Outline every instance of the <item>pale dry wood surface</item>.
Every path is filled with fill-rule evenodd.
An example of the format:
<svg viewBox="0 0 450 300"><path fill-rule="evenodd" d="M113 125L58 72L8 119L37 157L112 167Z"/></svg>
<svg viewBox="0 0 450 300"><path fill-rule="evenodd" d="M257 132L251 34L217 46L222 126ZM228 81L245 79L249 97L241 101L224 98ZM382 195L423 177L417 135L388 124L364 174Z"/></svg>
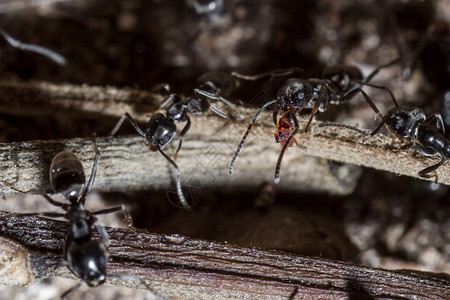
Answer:
<svg viewBox="0 0 450 300"><path fill-rule="evenodd" d="M253 129L236 164L233 175L228 175L228 164L256 108L240 107L236 109L220 105L233 120L220 118L210 113L192 117L192 126L185 138L177 162L180 167L184 184L194 192L204 186L212 187L255 188L264 183L273 183L273 175L280 148L273 140L273 129L269 113L262 115ZM329 167L326 159L388 171L417 178L417 172L435 163L438 158L426 158L415 153L398 140L382 135L367 139L355 132L338 128L318 128L314 121L309 132L297 134L297 139L305 149L294 147L286 152L281 170L280 190L329 192L335 194L346 194L352 191L356 183L358 171L346 165L336 171ZM109 87L81 86L40 82L1 81L0 86L0 112L15 114L81 114L90 113L119 117L126 111L145 125L151 113L163 97L147 91ZM141 190L151 188L173 190L173 169L159 153L152 153L145 146L143 139L138 135L129 137L99 137L97 141L102 153L99 170L94 189L100 191ZM52 157L61 150L72 151L79 155L88 174L93 160L92 142L89 137L71 140L35 141L0 145L2 156L0 181L22 190L31 190L36 193L49 192L48 181L48 170ZM445 165L438 170L438 183L450 184L449 167ZM15 194L14 190L3 185L2 191L5 196ZM173 153L173 144L164 148L167 153ZM304 126L306 118L301 118L300 126ZM108 135L98 131L99 136Z"/></svg>

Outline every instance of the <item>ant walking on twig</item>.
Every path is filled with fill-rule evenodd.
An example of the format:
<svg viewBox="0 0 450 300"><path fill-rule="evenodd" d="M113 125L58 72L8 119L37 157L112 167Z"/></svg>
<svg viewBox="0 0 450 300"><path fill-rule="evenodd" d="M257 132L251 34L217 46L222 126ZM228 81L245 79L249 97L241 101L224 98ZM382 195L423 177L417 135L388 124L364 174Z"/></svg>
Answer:
<svg viewBox="0 0 450 300"><path fill-rule="evenodd" d="M62 151L54 157L50 167L50 183L55 193L61 195L71 203L65 203L59 202L44 194L43 196L50 204L62 208L66 213L47 212L15 214L19 216L42 216L55 218L64 217L69 221L69 227L64 246L64 259L73 274L82 280L61 295L61 299L65 299L70 294L75 291L84 283L91 287L95 287L104 283L107 276L122 279L138 280L155 295L161 299L167 299L152 288L140 277L122 274L107 274L107 265L109 257L108 249L109 239L105 229L97 221L95 216L117 212L122 210L127 218L131 218L123 205L93 212L86 210L85 205L86 196L92 188L98 167L100 152L94 141L95 159L89 180L86 186L84 169L79 159L74 153L67 151ZM92 239L94 225L101 238L101 241Z"/></svg>
<svg viewBox="0 0 450 300"><path fill-rule="evenodd" d="M410 142L414 144L421 154L428 156L432 156L436 154L441 154L441 161L436 164L426 168L417 173L419 177L427 178L431 177L430 173L436 170L450 159L450 142L445 136L445 127L440 113L435 113L427 117L424 111L416 107L399 106L397 105L388 111L382 119L381 123L371 132L367 133L354 126L334 123L324 123L319 125L319 127L341 127L353 130L368 137L376 135L384 125L396 136L402 140ZM372 107L377 114L381 116L376 106Z"/></svg>
<svg viewBox="0 0 450 300"><path fill-rule="evenodd" d="M234 166L246 139L253 125L261 113L271 105L275 105L273 112L273 123L277 128L277 132L275 135L276 141L281 143L282 149L279 155L276 167L274 178L275 183L278 183L280 179L279 175L282 159L287 147L292 146L292 141L295 135L300 129L296 114L301 112L304 109L312 109L310 116L304 130L306 133L316 112L324 112L331 104L336 105L344 103L353 98L357 93L361 93L371 108L375 107L373 102L361 87L362 85L386 90L390 95L396 105L396 101L392 92L389 88L369 83L369 82L381 69L396 64L399 60L399 58L378 67L370 73L367 77L363 78L361 71L356 67L345 65L339 65L331 66L326 68L321 79L315 78L304 79L306 77L288 79L278 90L276 98L274 100L263 91L259 92L268 100L259 110L255 115L249 125L230 163L229 169L229 173L232 174ZM233 72L232 75L239 79L250 80L256 80L270 76L288 75L292 71L299 71L304 75L303 69L284 69L263 73L253 76L243 75ZM277 116L281 113L282 117L277 120Z"/></svg>
<svg viewBox="0 0 450 300"><path fill-rule="evenodd" d="M137 132L145 139L145 142L151 151L159 151L163 156L176 170L176 187L178 196L181 203L186 209L190 209L182 190L179 168L175 161L182 144L182 139L190 128L191 122L188 113L195 114L200 114L204 113L210 109L218 115L224 118L229 118L226 114L219 109L210 104L208 100L216 100L221 101L230 106L235 106L220 95L229 88L230 82L225 82L230 79L228 74L224 77L216 77L216 81L212 80L213 74L206 73L203 78L203 83L199 85L199 88L194 89L194 94L182 100L178 94L172 93L158 105L156 111L162 108L172 101L172 104L167 108L166 115L159 113L154 113L145 127L145 131L141 129L133 119L130 114L126 112L119 120L109 135L115 135L127 118ZM161 149L174 138L177 128L176 123L187 122L181 131L180 136L173 160L166 154ZM171 90L165 84L166 91Z"/></svg>

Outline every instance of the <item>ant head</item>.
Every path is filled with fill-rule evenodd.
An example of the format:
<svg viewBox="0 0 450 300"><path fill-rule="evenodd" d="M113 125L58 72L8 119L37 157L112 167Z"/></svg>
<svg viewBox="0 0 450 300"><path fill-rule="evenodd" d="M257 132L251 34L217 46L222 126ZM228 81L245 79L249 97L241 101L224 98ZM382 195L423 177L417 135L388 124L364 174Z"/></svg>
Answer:
<svg viewBox="0 0 450 300"><path fill-rule="evenodd" d="M146 142L152 151L153 151L164 146L172 140L176 132L176 126L174 122L162 114L161 113L157 113L152 116L147 125L145 132L145 138Z"/></svg>
<svg viewBox="0 0 450 300"><path fill-rule="evenodd" d="M84 280L88 286L93 287L97 286L105 282L106 278L106 268L108 260L108 253L104 244L95 240L91 240L81 244L72 243L67 247L66 257L70 270L78 277Z"/></svg>
<svg viewBox="0 0 450 300"><path fill-rule="evenodd" d="M193 114L200 114L207 111L210 107L210 103L207 99L200 95L192 97L192 96L186 98L186 107L187 111Z"/></svg>
<svg viewBox="0 0 450 300"><path fill-rule="evenodd" d="M344 65L336 65L332 66L326 67L323 73L323 78L330 80L338 89L342 91L346 91L350 89L353 85L353 80L362 80L363 78L361 71L357 67Z"/></svg>
<svg viewBox="0 0 450 300"><path fill-rule="evenodd" d="M396 135L403 139L411 139L416 136L417 132L418 125L426 119L426 115L421 109L414 107L395 107L387 112L384 118L383 118L387 127Z"/></svg>
<svg viewBox="0 0 450 300"><path fill-rule="evenodd" d="M55 193L60 194L65 198L70 200L77 199L81 196L85 188L85 175L83 166L76 155L68 151L64 151L57 154L53 159L50 168L49 176L51 185Z"/></svg>
<svg viewBox="0 0 450 300"><path fill-rule="evenodd" d="M167 112L167 118L171 119L174 122L184 122L188 119L187 115L186 106L184 103L180 102L176 102L174 103L168 107Z"/></svg>
<svg viewBox="0 0 450 300"><path fill-rule="evenodd" d="M312 85L306 80L295 78L286 80L277 93L277 98L280 102L276 105L281 108L288 108L288 106L292 106L292 108L297 108L304 105L305 101L313 99L314 94L314 90Z"/></svg>

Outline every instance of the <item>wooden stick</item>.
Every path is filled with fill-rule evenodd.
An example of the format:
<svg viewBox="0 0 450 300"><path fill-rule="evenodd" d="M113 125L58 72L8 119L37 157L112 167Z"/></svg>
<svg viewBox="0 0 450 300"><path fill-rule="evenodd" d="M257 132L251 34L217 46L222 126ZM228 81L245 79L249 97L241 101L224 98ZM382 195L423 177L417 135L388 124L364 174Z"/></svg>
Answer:
<svg viewBox="0 0 450 300"><path fill-rule="evenodd" d="M273 142L273 128L269 114L262 115L251 133L237 162L233 175L229 176L227 171L229 162L256 108L243 108L233 110L223 107L235 119L231 121L212 115L193 116L191 129L185 137L178 161L185 186L193 185L194 190L210 187L257 188L263 183L272 183L274 169L281 146ZM326 160L307 157L311 156L359 165L415 177L420 170L435 163L439 159L411 155L411 151L403 149L404 144L382 135L367 139L354 132L339 128L318 128L314 122L308 134L298 134L296 138L305 149L294 147L287 151L282 163L280 190L295 191L316 191L337 194L349 194L355 186L358 171L347 166L337 171L330 167ZM64 107L72 114L87 112L119 117L127 110L138 120L146 122L161 97L149 92L130 89L49 84L2 81L0 85L0 111L10 113L64 113ZM157 188L172 191L173 169L158 153L152 153L145 147L142 137L131 137L99 138L98 143L102 153L100 167L94 188L99 191L115 191L153 189ZM5 144L0 145L0 153L4 159L0 163L1 168L0 181L22 190L32 190L38 193L43 191L50 192L48 185L48 169L52 158L58 151L69 150L78 154L89 172L93 157L91 141L74 139L44 142L40 141ZM445 165L438 169L438 183L450 184L449 167ZM3 185L3 195L11 195L17 192ZM305 126L305 119L301 118L299 126ZM108 133L97 133L101 136Z"/></svg>
<svg viewBox="0 0 450 300"><path fill-rule="evenodd" d="M450 295L449 285L450 279L449 275L410 271L390 271L365 267L329 260L292 255L285 253L245 248L213 242L192 239L178 235L160 235L121 229L106 228L111 241L110 252L112 260L108 269L110 274L131 274L139 276L164 295L196 299L223 299L227 298L246 299L300 299L306 297L321 298L360 297L389 298L413 298L448 299ZM10 284L14 278L16 284L26 285L38 280L54 276L73 277L67 269L61 265L63 241L67 226L66 222L30 217L15 217L2 213L6 218L0 219L0 246L9 249L9 258L19 266L23 266L21 276L6 271L0 278L2 284ZM126 282L127 287L136 287L137 282ZM110 281L116 285L123 285L122 281Z"/></svg>

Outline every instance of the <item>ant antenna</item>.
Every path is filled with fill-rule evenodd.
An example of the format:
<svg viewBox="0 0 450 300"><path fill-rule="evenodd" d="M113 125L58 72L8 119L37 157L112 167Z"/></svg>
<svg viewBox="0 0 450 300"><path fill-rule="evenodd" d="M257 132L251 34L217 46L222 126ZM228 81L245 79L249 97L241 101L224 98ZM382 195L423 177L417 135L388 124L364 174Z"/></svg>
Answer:
<svg viewBox="0 0 450 300"><path fill-rule="evenodd" d="M275 99L270 101L263 105L255 115L249 125L235 153L229 166L229 173L232 174L233 172L234 166L242 148L246 139L250 132L253 124L254 124L261 113L269 106L277 102L279 100Z"/></svg>
<svg viewBox="0 0 450 300"><path fill-rule="evenodd" d="M57 64L61 66L62 66L66 65L67 61L63 56L59 54L54 51L44 47L36 45L24 43L16 39L15 39L8 34L2 29L0 27L0 35L13 47L24 51L28 51L32 52L37 53L48 58Z"/></svg>
<svg viewBox="0 0 450 300"><path fill-rule="evenodd" d="M326 122L328 123L322 123L317 126L320 127L333 127L344 128L358 132L358 133L367 137L370 137L374 135L374 133L367 133L360 129L355 126L331 122ZM379 130L378 127L382 128L381 127L384 123L382 123L381 126L378 126L376 130L378 131Z"/></svg>

